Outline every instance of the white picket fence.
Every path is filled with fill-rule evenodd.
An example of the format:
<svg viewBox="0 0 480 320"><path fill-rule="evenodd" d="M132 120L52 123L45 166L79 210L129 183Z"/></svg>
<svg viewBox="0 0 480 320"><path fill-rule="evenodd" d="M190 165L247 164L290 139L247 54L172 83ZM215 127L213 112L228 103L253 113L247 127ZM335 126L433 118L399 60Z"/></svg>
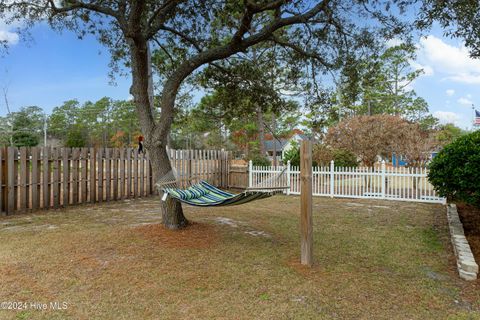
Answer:
<svg viewBox="0 0 480 320"><path fill-rule="evenodd" d="M347 168L343 167L335 167L333 160L329 167L314 167L312 179L313 189L313 196L320 196L372 199L383 199L404 201L438 203L445 203L445 198L438 196L427 178L428 170L424 168L387 168L384 162L376 168L366 167ZM300 194L300 167L292 166L288 162L286 167L254 166L250 160L249 165L249 187L261 186L266 187L290 186L285 192L287 194ZM284 174L278 175L285 170Z"/></svg>

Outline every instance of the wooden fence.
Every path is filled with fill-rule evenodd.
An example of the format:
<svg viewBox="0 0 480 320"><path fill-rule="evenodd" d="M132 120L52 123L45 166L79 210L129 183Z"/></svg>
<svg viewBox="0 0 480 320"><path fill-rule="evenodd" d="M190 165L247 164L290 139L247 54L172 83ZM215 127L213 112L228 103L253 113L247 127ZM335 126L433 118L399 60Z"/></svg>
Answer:
<svg viewBox="0 0 480 320"><path fill-rule="evenodd" d="M229 174L229 163L231 156L231 152L220 150L175 150L171 149L169 152L169 156L171 160L172 167L175 168L177 180L182 188L188 186L190 183L201 180L205 180L214 185L223 188L228 188L229 186L228 180Z"/></svg>
<svg viewBox="0 0 480 320"><path fill-rule="evenodd" d="M230 164L228 188L239 189L246 189L248 186L248 166L246 165L231 165Z"/></svg>
<svg viewBox="0 0 480 320"><path fill-rule="evenodd" d="M0 214L4 215L41 209L59 208L84 203L92 203L150 196L156 192L150 162L146 154L138 153L137 149L125 148L116 149L106 148L42 148L38 147L26 148L5 147L0 149ZM228 187L228 168L229 152L214 150L169 150L172 164L180 181L185 182L194 178L207 180L220 187Z"/></svg>

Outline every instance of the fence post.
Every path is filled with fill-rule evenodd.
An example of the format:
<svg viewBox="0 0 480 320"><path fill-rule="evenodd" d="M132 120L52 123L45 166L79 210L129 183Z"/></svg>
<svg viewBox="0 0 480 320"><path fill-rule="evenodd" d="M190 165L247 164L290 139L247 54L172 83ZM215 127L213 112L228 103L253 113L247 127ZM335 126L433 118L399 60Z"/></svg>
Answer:
<svg viewBox="0 0 480 320"><path fill-rule="evenodd" d="M334 160L331 160L330 165L330 197L333 198L334 196L334 168L335 170L334 164Z"/></svg>
<svg viewBox="0 0 480 320"><path fill-rule="evenodd" d="M16 208L17 197L16 188L17 181L16 158L16 148L12 147L7 147L6 162L7 163L6 168L7 168L6 173L6 187L7 191L6 212L7 215L13 214Z"/></svg>
<svg viewBox="0 0 480 320"><path fill-rule="evenodd" d="M253 163L251 159L249 162L249 172L248 187L251 188L253 184Z"/></svg>
<svg viewBox="0 0 480 320"><path fill-rule="evenodd" d="M383 199L385 198L386 186L386 171L385 160L382 160L381 165L381 198Z"/></svg>
<svg viewBox="0 0 480 320"><path fill-rule="evenodd" d="M8 208L7 203L8 203L7 198L7 173L8 169L7 154L7 147L0 147L0 216L4 216L7 215Z"/></svg>
<svg viewBox="0 0 480 320"><path fill-rule="evenodd" d="M313 234L312 201L312 142L308 140L303 140L300 149L300 169L301 191L300 199L301 201L301 208L300 212L301 216L301 264L304 265L312 266L313 260Z"/></svg>
<svg viewBox="0 0 480 320"><path fill-rule="evenodd" d="M286 192L287 195L290 195L291 189L291 163L289 159L287 162L287 172L286 170L287 176L287 184L288 188Z"/></svg>

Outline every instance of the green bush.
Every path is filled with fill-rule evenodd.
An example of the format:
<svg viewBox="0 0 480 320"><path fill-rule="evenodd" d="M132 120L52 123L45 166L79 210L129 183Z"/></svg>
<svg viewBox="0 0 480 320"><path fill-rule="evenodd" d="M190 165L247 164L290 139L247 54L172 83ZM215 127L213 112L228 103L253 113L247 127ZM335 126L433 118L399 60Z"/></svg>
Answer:
<svg viewBox="0 0 480 320"><path fill-rule="evenodd" d="M86 142L86 138L82 131L73 129L67 132L67 136L65 142L65 146L68 147L72 147L76 148L81 147L85 147L87 143Z"/></svg>
<svg viewBox="0 0 480 320"><path fill-rule="evenodd" d="M298 143L294 142L292 142L292 147L288 150L285 153L283 157L283 162L286 164L288 160L289 161L291 166L300 166L300 148Z"/></svg>
<svg viewBox="0 0 480 320"><path fill-rule="evenodd" d="M12 137L13 143L15 147L33 147L38 145L40 141L39 142L39 138L36 134L28 132L22 132L18 131L20 132L15 132Z"/></svg>
<svg viewBox="0 0 480 320"><path fill-rule="evenodd" d="M283 159L283 163L286 165L288 160L289 161L290 161L291 166L300 166L300 144L294 141L292 143L292 148L291 148L285 152ZM313 150L312 153L312 166L314 167L318 166L318 163L316 158L315 157L315 150Z"/></svg>
<svg viewBox="0 0 480 320"><path fill-rule="evenodd" d="M248 161L251 160L253 165L256 166L271 166L271 161L266 157L264 157L259 154L253 154L249 159L245 159Z"/></svg>
<svg viewBox="0 0 480 320"><path fill-rule="evenodd" d="M460 200L474 205L480 208L480 131L477 131L458 138L454 141L446 146L433 159L429 167L430 171L428 175L429 180L440 195L446 197L451 200Z"/></svg>
<svg viewBox="0 0 480 320"><path fill-rule="evenodd" d="M347 150L341 149L334 149L328 145L322 144L315 144L313 150L313 160L321 166L330 166L330 161L334 160L335 167L357 167L358 165L357 157L351 152Z"/></svg>
<svg viewBox="0 0 480 320"><path fill-rule="evenodd" d="M357 157L351 152L347 150L339 149L334 149L333 152L333 157L334 163L336 167L357 167L358 165Z"/></svg>

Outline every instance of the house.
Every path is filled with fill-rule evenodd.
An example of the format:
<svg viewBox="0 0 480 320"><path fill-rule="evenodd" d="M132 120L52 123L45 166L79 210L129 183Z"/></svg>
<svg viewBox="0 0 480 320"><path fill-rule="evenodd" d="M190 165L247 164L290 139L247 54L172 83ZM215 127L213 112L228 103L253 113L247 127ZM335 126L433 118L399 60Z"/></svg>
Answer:
<svg viewBox="0 0 480 320"><path fill-rule="evenodd" d="M272 137L272 140L266 140L264 144L266 153L267 153L267 157L271 160L273 160L273 156L275 149L276 151L277 161L281 162L284 157L286 152L290 150L296 145L298 146L302 140L309 138L299 130L295 130L293 135L289 139L282 138L276 139Z"/></svg>
<svg viewBox="0 0 480 320"><path fill-rule="evenodd" d="M408 165L408 163L404 156L402 155L397 156L395 153L392 153L391 162L393 167L403 167ZM427 163L433 159L438 153L440 151L436 150L438 151L425 152L425 153L427 156Z"/></svg>

